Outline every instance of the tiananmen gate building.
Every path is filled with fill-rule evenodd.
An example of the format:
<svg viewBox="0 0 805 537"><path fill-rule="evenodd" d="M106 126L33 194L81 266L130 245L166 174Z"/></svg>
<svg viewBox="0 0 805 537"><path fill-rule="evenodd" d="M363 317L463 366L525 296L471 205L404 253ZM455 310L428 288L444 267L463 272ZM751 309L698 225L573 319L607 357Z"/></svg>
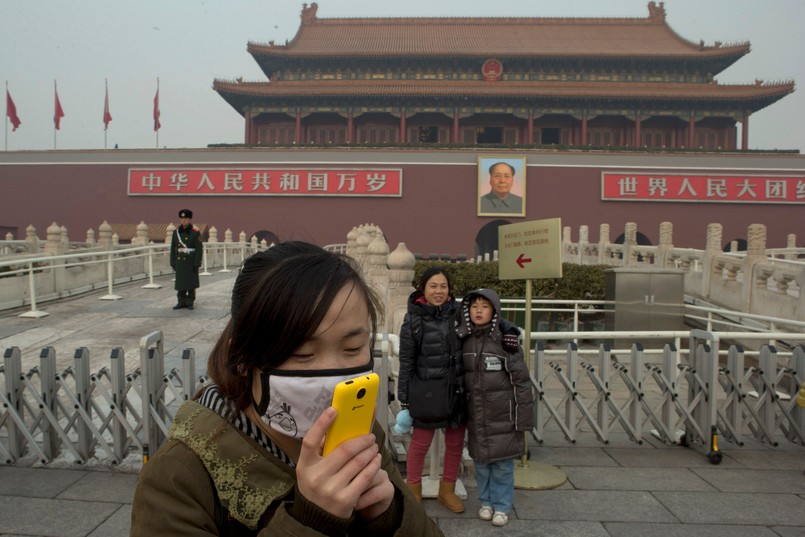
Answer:
<svg viewBox="0 0 805 537"><path fill-rule="evenodd" d="M682 38L667 24L664 4L651 1L645 18L318 18L316 3L303 6L298 34L286 44L248 42L248 49L269 81L215 80L213 87L245 120L246 145L352 144L474 145L480 144L671 148L748 149L749 116L793 92L794 82L722 84L715 77L750 52L750 43L695 43ZM738 123L743 126L741 140L736 139Z"/></svg>

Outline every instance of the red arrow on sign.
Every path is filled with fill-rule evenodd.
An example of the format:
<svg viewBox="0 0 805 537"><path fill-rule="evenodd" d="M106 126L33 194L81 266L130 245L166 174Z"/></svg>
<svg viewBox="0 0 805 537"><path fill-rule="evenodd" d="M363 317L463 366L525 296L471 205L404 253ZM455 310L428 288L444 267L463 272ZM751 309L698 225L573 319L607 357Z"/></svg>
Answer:
<svg viewBox="0 0 805 537"><path fill-rule="evenodd" d="M520 254L517 259L516 261L520 268L524 268L524 264L532 262L532 258L524 258L524 254Z"/></svg>

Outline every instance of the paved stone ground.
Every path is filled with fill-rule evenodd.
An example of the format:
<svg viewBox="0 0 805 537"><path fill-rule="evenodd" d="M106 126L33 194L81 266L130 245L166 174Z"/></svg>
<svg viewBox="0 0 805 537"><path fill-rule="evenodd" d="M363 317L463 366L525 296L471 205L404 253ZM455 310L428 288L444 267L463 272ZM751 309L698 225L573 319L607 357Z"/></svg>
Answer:
<svg viewBox="0 0 805 537"><path fill-rule="evenodd" d="M508 536L595 537L774 537L805 537L805 448L785 443L773 448L750 442L740 448L723 441L719 444L725 457L719 466L711 465L699 450L665 445L649 437L640 446L616 435L606 446L585 433L572 446L558 433L548 433L543 446L532 446L532 461L557 467L567 475L567 482L552 490L517 490L509 525L503 531L477 518L477 490L470 470L462 479L468 494L466 513L452 514L433 500L425 500L425 508L448 536L477 537L504 533ZM99 301L101 293L38 305L50 315L34 320L17 316L26 310L0 312L0 348L19 347L23 356L23 371L38 364L39 351L47 345L55 348L59 369L69 366L76 347L89 348L94 370L107 365L110 351L117 346L124 349L128 371L139 364L139 339L156 329L165 333L166 364L179 360L183 348L194 347L198 360L197 369L203 370L203 361L226 320L233 273L218 273L203 279L195 311L172 310L175 299L169 277L157 281L164 287L158 290L142 289L135 283L114 289L121 301ZM112 469L103 465L77 466L58 462L43 467L30 464L0 465L0 536L117 537L128 534L131 500L139 468L137 462Z"/></svg>

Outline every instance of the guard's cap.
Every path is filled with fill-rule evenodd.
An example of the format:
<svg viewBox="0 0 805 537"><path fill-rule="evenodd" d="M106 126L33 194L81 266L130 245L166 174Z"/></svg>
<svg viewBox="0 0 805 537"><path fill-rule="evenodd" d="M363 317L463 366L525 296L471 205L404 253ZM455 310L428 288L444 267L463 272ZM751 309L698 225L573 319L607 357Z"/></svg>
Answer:
<svg viewBox="0 0 805 537"><path fill-rule="evenodd" d="M192 218L193 214L191 210L183 209L181 210L180 210L178 214L180 218Z"/></svg>

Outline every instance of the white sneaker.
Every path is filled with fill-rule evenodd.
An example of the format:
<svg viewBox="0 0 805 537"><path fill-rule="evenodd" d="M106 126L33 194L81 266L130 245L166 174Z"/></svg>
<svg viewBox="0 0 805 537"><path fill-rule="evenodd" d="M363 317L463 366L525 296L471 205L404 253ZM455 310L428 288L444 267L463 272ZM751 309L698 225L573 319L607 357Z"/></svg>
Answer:
<svg viewBox="0 0 805 537"><path fill-rule="evenodd" d="M478 514L481 520L487 521L492 520L493 516L493 508L489 506L482 506L479 510Z"/></svg>
<svg viewBox="0 0 805 537"><path fill-rule="evenodd" d="M492 524L496 526L505 526L508 522L508 517L506 513L495 511L492 517Z"/></svg>

